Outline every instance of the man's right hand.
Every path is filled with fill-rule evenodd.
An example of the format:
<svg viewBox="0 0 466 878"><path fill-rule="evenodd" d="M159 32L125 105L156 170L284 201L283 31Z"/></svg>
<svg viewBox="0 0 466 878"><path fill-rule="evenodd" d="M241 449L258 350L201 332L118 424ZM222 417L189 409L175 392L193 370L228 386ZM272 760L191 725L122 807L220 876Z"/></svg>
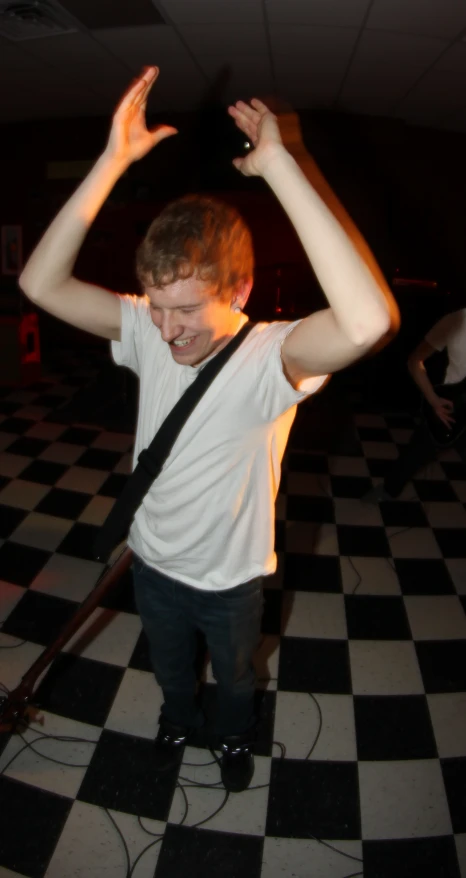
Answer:
<svg viewBox="0 0 466 878"><path fill-rule="evenodd" d="M121 100L114 114L109 138L105 151L106 156L125 167L145 156L150 150L162 140L177 133L177 129L170 126L160 125L151 130L147 129L145 114L148 95L155 81L158 77L159 71L157 67L147 67L137 80L130 87Z"/></svg>
<svg viewBox="0 0 466 878"><path fill-rule="evenodd" d="M448 400L437 396L431 401L431 405L435 413L445 426L450 429L455 424L455 419L453 416L454 406L451 400Z"/></svg>

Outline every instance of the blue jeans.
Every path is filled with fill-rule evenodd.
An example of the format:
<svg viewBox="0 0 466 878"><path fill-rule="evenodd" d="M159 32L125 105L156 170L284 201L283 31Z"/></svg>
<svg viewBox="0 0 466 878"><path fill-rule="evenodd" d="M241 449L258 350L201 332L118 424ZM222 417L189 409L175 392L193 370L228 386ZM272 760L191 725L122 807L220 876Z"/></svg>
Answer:
<svg viewBox="0 0 466 878"><path fill-rule="evenodd" d="M199 590L167 577L146 565L135 555L133 563L133 575L136 603L150 647L150 654L155 676L163 692L162 716L175 725L198 728L204 723L204 717L196 703L195 696L197 679L194 666L197 648L197 631L201 631L205 636L217 685L216 717L214 731L219 736L240 735L252 729L255 723L254 704L256 678L252 658L259 641L263 602L261 577L222 592Z"/></svg>

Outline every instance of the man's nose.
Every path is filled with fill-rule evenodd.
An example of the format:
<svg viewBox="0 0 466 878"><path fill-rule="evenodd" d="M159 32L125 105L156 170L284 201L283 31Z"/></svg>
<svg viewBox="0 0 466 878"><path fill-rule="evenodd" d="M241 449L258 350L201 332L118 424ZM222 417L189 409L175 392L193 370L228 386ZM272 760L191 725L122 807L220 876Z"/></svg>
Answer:
<svg viewBox="0 0 466 878"><path fill-rule="evenodd" d="M181 328L177 322L175 317L173 314L167 313L162 316L160 328L162 339L166 342L170 343L180 334Z"/></svg>

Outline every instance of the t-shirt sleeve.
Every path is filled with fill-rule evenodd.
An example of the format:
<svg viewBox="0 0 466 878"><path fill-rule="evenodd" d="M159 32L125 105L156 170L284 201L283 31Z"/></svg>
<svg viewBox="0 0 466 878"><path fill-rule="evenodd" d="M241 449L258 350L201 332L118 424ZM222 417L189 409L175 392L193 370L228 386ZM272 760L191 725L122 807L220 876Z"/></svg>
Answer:
<svg viewBox="0 0 466 878"><path fill-rule="evenodd" d="M119 295L121 314L121 341L111 341L111 352L115 363L129 368L139 376L141 369L141 361L144 339L153 326L150 315L149 306L147 298L134 295Z"/></svg>
<svg viewBox="0 0 466 878"><path fill-rule="evenodd" d="M457 324L458 318L456 313L452 313L444 316L441 320L437 322L431 330L426 334L425 339L436 351L442 351L447 345L455 331Z"/></svg>
<svg viewBox="0 0 466 878"><path fill-rule="evenodd" d="M290 322L278 322L265 325L258 342L257 377L257 388L263 417L268 420L272 420L278 417L290 408L319 390L323 385L328 377L327 375L317 376L302 380L296 389L289 381L284 372L282 358L282 345L287 336L300 321Z"/></svg>

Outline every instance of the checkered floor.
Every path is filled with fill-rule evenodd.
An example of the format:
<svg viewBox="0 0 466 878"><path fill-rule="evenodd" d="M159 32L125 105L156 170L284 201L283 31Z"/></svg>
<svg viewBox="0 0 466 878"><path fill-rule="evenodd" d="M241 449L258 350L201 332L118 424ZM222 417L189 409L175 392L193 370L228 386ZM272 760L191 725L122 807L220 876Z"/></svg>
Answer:
<svg viewBox="0 0 466 878"><path fill-rule="evenodd" d="M0 877L59 878L129 875L127 856L135 878L239 878L341 878L363 874L365 878L466 878L466 470L451 450L409 484L399 501L366 506L359 498L380 480L412 430L411 418L360 414L334 440L329 454L310 445L306 408L286 460L277 507L278 573L267 582L262 642L257 656L262 715L252 790L225 798L216 764L202 747L188 746L180 773L159 778L151 770L151 743L156 732L161 696L150 670L147 648L133 603L130 582L125 580L42 678L37 694L43 717L23 734L0 742ZM0 393L0 681L11 689L93 587L103 568L88 555L93 534L107 514L130 469L131 435L56 423L54 409L90 379L93 369L73 369L20 391ZM208 707L215 688L208 668L203 697Z"/></svg>

